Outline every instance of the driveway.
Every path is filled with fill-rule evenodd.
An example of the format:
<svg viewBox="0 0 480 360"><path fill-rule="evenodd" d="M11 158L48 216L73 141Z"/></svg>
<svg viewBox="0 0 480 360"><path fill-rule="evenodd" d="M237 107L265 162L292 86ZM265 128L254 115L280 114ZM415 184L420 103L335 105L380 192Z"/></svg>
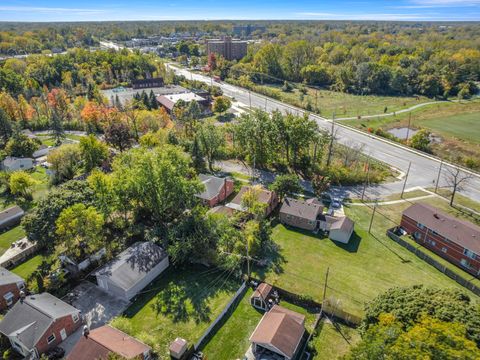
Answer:
<svg viewBox="0 0 480 360"><path fill-rule="evenodd" d="M70 304L81 311L86 325L91 329L99 327L107 323L115 317L123 313L129 304L129 302L111 295L107 293L91 282L85 281L72 290L63 300ZM83 326L70 336L60 345L68 354L81 336L82 336Z"/></svg>

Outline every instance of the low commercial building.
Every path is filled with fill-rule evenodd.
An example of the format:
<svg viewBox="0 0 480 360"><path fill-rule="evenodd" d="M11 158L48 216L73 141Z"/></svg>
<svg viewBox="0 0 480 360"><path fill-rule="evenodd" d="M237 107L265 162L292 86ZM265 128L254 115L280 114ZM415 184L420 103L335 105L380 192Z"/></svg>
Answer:
<svg viewBox="0 0 480 360"><path fill-rule="evenodd" d="M203 185L204 185L205 189L202 193L195 195L202 200L204 204L210 207L214 207L219 203L223 201L233 192L234 188L234 183L232 179L228 178L222 178L211 175L204 174L200 174L199 178Z"/></svg>
<svg viewBox="0 0 480 360"><path fill-rule="evenodd" d="M159 246L151 242L138 242L133 245L121 253L112 261L96 272L96 277L98 286L111 294L126 300L130 300L135 296L149 284L169 266L169 261L167 253Z"/></svg>
<svg viewBox="0 0 480 360"><path fill-rule="evenodd" d="M228 60L239 60L246 56L247 52L247 48L248 42L239 40L233 40L230 36L226 36L220 39L213 39L207 40L206 46L207 52L207 56L213 53L221 56Z"/></svg>
<svg viewBox="0 0 480 360"><path fill-rule="evenodd" d="M108 360L110 354L117 354L123 359L147 360L151 358L151 347L147 345L119 330L108 325L105 325L90 331L84 331L83 335L76 344L66 358L68 360Z"/></svg>
<svg viewBox="0 0 480 360"><path fill-rule="evenodd" d="M19 300L7 313L0 323L0 332L9 339L13 349L26 358L38 358L44 353L58 345L74 332L81 326L81 315L79 310L52 295L48 293L44 293L28 296L24 299Z"/></svg>
<svg viewBox="0 0 480 360"><path fill-rule="evenodd" d="M25 214L24 210L19 207L19 206L16 205L14 206L6 209L0 212L0 230L3 229L14 226L18 225Z"/></svg>
<svg viewBox="0 0 480 360"><path fill-rule="evenodd" d="M15 304L20 297L20 292L25 290L25 283L23 279L19 276L13 273L2 267L0 267L0 310L4 310L10 307Z"/></svg>
<svg viewBox="0 0 480 360"><path fill-rule="evenodd" d="M32 158L20 158L8 156L3 160L2 165L2 169L5 171L10 171L27 170L33 168L33 166L34 162Z"/></svg>
<svg viewBox="0 0 480 360"><path fill-rule="evenodd" d="M172 113L173 109L177 103L177 102L182 101L187 104L192 101L196 101L202 107L204 112L208 109L209 104L210 104L208 100L200 96L193 92L186 92L182 93L163 95L157 97L158 103L166 109L168 113Z"/></svg>
<svg viewBox="0 0 480 360"><path fill-rule="evenodd" d="M456 218L445 213L434 207L424 203L417 203L412 205L403 212L400 226L419 244L434 252L441 257L458 266L475 276L480 275L480 227L469 222Z"/></svg>
<svg viewBox="0 0 480 360"><path fill-rule="evenodd" d="M157 78L141 79L133 80L132 83L132 88L135 89L143 89L160 87L164 86L164 80L161 76Z"/></svg>
<svg viewBox="0 0 480 360"><path fill-rule="evenodd" d="M250 338L253 353L258 359L267 358L276 358L288 360L292 360L297 356L301 349L302 340L305 333L305 316L293 311L274 304L271 310L265 313Z"/></svg>

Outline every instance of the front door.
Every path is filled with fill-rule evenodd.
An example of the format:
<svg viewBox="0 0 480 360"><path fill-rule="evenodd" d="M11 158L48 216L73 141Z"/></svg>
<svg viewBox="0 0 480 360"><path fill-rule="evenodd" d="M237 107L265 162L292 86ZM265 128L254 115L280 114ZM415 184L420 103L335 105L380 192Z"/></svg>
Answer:
<svg viewBox="0 0 480 360"><path fill-rule="evenodd" d="M65 329L62 329L60 332L61 338L63 342L67 337L67 334Z"/></svg>

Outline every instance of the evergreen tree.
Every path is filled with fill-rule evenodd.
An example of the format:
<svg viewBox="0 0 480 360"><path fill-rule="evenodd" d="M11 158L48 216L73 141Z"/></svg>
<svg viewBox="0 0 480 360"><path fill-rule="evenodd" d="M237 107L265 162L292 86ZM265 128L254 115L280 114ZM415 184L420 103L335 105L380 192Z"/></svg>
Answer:
<svg viewBox="0 0 480 360"><path fill-rule="evenodd" d="M200 145L197 137L195 137L192 146L191 150L192 162L194 167L198 172L202 171L205 167L205 164L204 155Z"/></svg>
<svg viewBox="0 0 480 360"><path fill-rule="evenodd" d="M150 104L150 100L146 92L144 91L142 91L141 100L145 107L149 110L151 110Z"/></svg>
<svg viewBox="0 0 480 360"><path fill-rule="evenodd" d="M50 124L52 132L53 137L55 141L55 145L58 146L62 143L62 141L65 137L65 132L63 126L62 121L56 112L54 111L52 114Z"/></svg>
<svg viewBox="0 0 480 360"><path fill-rule="evenodd" d="M156 99L156 97L153 91L153 90L150 91L149 100L149 105L150 109L158 109L158 103Z"/></svg>
<svg viewBox="0 0 480 360"><path fill-rule="evenodd" d="M5 145L12 134L12 126L10 120L4 110L0 108L0 137L1 137L3 141L3 145Z"/></svg>

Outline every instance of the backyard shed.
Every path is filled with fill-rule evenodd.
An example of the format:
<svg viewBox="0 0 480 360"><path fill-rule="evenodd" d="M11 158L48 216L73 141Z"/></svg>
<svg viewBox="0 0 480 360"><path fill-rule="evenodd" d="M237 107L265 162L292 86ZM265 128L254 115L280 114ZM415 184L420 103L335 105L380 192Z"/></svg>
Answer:
<svg viewBox="0 0 480 360"><path fill-rule="evenodd" d="M348 243L350 239L354 229L354 222L349 218L345 216L338 219L338 220L331 224L329 234L329 239L343 243Z"/></svg>
<svg viewBox="0 0 480 360"><path fill-rule="evenodd" d="M98 286L108 292L123 299L129 300L136 295L165 270L169 265L169 261L167 253L159 246L151 242L138 242L118 255L119 256L96 272L96 277Z"/></svg>

